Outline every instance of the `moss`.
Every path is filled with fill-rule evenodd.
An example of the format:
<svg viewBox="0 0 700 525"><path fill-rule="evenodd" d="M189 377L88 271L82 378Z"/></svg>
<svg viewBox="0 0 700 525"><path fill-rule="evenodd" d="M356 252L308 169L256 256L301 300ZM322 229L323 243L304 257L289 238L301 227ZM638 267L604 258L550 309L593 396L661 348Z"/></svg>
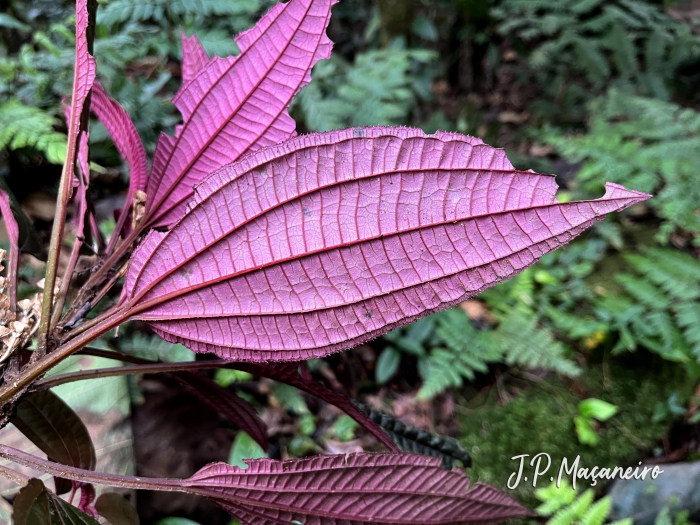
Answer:
<svg viewBox="0 0 700 525"><path fill-rule="evenodd" d="M518 470L519 460L510 460L513 456L546 452L551 456L552 465L546 475L538 479L538 487L549 485L551 476L557 477L563 457L571 464L580 454L580 467L594 467L634 466L657 446L667 430L666 424L652 422L653 411L657 403L666 401L675 389L682 400L689 399L693 386L681 365L663 361L648 353L614 359L604 377L602 364L590 365L576 382L568 385L556 379L541 384L534 383L520 393L504 406L498 405L495 387L480 407L463 410L461 418L462 442L472 455L473 467L470 471L471 478L491 483L505 489L510 475ZM572 419L577 415L579 401L588 397L596 397L619 406L619 413L598 429L599 443L594 447L579 444ZM530 507L535 505L531 474L533 470L527 466L522 476L530 474L528 483L522 480L511 494ZM588 488L590 481L582 480L579 487Z"/></svg>

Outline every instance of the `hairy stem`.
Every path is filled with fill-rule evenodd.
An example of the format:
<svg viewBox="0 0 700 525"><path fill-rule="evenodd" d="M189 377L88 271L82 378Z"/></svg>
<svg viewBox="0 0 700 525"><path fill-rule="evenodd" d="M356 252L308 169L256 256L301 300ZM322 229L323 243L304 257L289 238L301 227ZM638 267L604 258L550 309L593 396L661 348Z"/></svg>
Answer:
<svg viewBox="0 0 700 525"><path fill-rule="evenodd" d="M99 348L85 347L78 352L79 355L86 355L100 357L135 364L156 364L158 361L149 360L115 351L98 349Z"/></svg>
<svg viewBox="0 0 700 525"><path fill-rule="evenodd" d="M82 215L78 220L77 235L73 245L70 258L64 272L56 302L50 327L53 328L60 318L70 286L73 274L79 258L80 250L83 244L83 237L85 230L85 216L87 213L87 207L84 208ZM80 182L81 185L89 185L89 173L83 173L79 168Z"/></svg>
<svg viewBox="0 0 700 525"><path fill-rule="evenodd" d="M31 478L6 466L0 464L0 476L8 479L19 485L23 486L27 484Z"/></svg>
<svg viewBox="0 0 700 525"><path fill-rule="evenodd" d="M44 356L21 372L19 376L10 383L3 385L0 389L0 406L9 401L17 394L28 388L29 385L63 360L76 352L95 339L116 327L127 319L131 313L127 308L123 308L112 311L101 323L94 326L77 337L69 340L52 352Z"/></svg>
<svg viewBox="0 0 700 525"><path fill-rule="evenodd" d="M33 391L44 390L68 383L77 381L134 374L161 373L176 372L218 368L222 368L232 364L224 360L208 360L196 362L165 363L157 362L150 364L143 364L128 366L115 367L102 369L84 370L53 376L36 382L31 389Z"/></svg>
<svg viewBox="0 0 700 525"><path fill-rule="evenodd" d="M130 477L92 471L71 467L39 458L5 445L0 445L0 457L21 465L32 468L62 478L89 483L132 489L167 491L178 491L189 492L182 485L182 481L177 479Z"/></svg>

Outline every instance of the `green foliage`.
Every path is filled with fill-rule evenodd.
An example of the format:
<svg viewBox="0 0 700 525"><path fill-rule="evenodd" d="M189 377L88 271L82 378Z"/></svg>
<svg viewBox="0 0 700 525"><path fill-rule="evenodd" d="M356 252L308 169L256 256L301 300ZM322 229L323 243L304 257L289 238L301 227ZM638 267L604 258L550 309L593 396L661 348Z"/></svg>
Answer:
<svg viewBox="0 0 700 525"><path fill-rule="evenodd" d="M568 351L564 344L554 339L548 330L538 327L537 317L530 311L512 312L502 316L496 328L477 329L461 308L452 308L423 319L408 327L395 330L383 337L390 345L380 355L377 365L377 380L384 378L385 367L389 367L392 374L398 369L399 364L393 360L388 366L386 355L390 355L392 360L400 356L400 352L418 357L418 368L423 384L417 394L417 399L430 399L449 388L460 388L466 380L473 381L478 373L488 373L489 364L497 363L526 368L544 368L568 376L577 376L581 371L567 356ZM516 285L512 293L519 294L521 289Z"/></svg>
<svg viewBox="0 0 700 525"><path fill-rule="evenodd" d="M546 525L604 525L612 504L612 499L608 496L594 502L594 490L590 489L577 496L576 490L570 486L567 481L562 480L561 485L557 486L557 482L554 482L546 488L535 490L536 497L543 502L537 509L537 513L543 516L551 516ZM616 521L614 525L632 525L632 518Z"/></svg>
<svg viewBox="0 0 700 525"><path fill-rule="evenodd" d="M228 461L229 464L245 469L249 468L248 467L244 460L249 459L256 459L268 457L266 451L245 432L243 431L238 431L235 438L230 451Z"/></svg>
<svg viewBox="0 0 700 525"><path fill-rule="evenodd" d="M618 411L618 407L600 399L593 398L589 398L579 403L578 414L574 419L574 423L578 438L581 443L592 446L597 445L599 438L596 429L596 421L605 422L615 415Z"/></svg>
<svg viewBox="0 0 700 525"><path fill-rule="evenodd" d="M471 381L475 378L475 372L484 373L488 371L488 364L500 360L503 355L503 348L496 345L490 345L488 340L477 330L462 309L454 308L436 315L435 345L419 362L419 371L424 382L417 395L419 399L430 399L448 388L458 388L462 386L464 378Z"/></svg>
<svg viewBox="0 0 700 525"><path fill-rule="evenodd" d="M601 304L604 309L599 310L600 317L609 321L620 331L621 337L614 350L619 352L624 349L633 350L642 345L667 359L685 362L694 361L700 363L700 261L688 255L673 249L649 248L642 253L625 256L633 273L623 273L615 276L627 296L605 297Z"/></svg>
<svg viewBox="0 0 700 525"><path fill-rule="evenodd" d="M697 213L697 204L700 200L700 186L697 182L697 175L700 170L700 113L658 100L629 96L617 91L611 92L591 106L592 117L588 133L584 135L564 137L552 132L546 138L569 162L582 163L576 181L588 195L599 194L605 181L609 180L655 195L648 203L664 221L657 237L663 243L670 234L678 229L691 233L699 243L700 217Z"/></svg>
<svg viewBox="0 0 700 525"><path fill-rule="evenodd" d="M551 516L562 508L571 504L576 497L577 491L571 485L565 477L560 483L553 482L546 487L535 490L535 495L538 500L542 502L534 511L541 516Z"/></svg>
<svg viewBox="0 0 700 525"><path fill-rule="evenodd" d="M340 441L345 442L352 440L355 436L355 432L359 425L353 418L347 415L341 415L333 424L329 430L330 434Z"/></svg>
<svg viewBox="0 0 700 525"><path fill-rule="evenodd" d="M398 44L386 49L373 50L357 55L352 64L335 54L329 61L323 61L316 65L312 74L313 82L301 91L295 102L296 113L310 131L325 131L353 126L405 124L410 121L411 112L417 100L430 98L430 83L435 73L428 66L437 57L434 52L422 49L408 50Z"/></svg>
<svg viewBox="0 0 700 525"><path fill-rule="evenodd" d="M0 149L8 148L14 150L30 147L44 154L50 163L61 164L65 158L67 141L66 134L54 130L59 124L56 118L40 108L22 104L19 100L14 99L0 105L0 120L3 124L3 129L0 130Z"/></svg>
<svg viewBox="0 0 700 525"><path fill-rule="evenodd" d="M580 372L579 367L567 358L567 350L564 344L554 339L548 330L538 328L536 318L513 313L504 318L499 325L497 329L490 334L490 339L495 345L503 350L505 357L505 363L512 366L549 369L567 376L577 376Z"/></svg>
<svg viewBox="0 0 700 525"><path fill-rule="evenodd" d="M689 510L684 510L680 511L673 516L672 517L671 509L666 505L659 513L655 518L654 525L690 525L691 523L688 519L689 514Z"/></svg>
<svg viewBox="0 0 700 525"><path fill-rule="evenodd" d="M551 96L542 98L537 108L548 118L580 120L580 104L605 86L617 86L626 90L668 101L675 69L700 51L700 40L692 34L689 27L672 19L658 6L642 0L618 0L611 2L596 0L564 0L555 2L522 0L505 0L491 12L500 21L498 32L514 41L528 55L528 64L541 87Z"/></svg>
<svg viewBox="0 0 700 525"><path fill-rule="evenodd" d="M102 10L101 23L108 25L126 22L136 22L153 21L161 23L176 21L182 22L189 19L213 16L226 17L251 16L256 14L260 8L260 2L255 0L110 0Z"/></svg>
<svg viewBox="0 0 700 525"><path fill-rule="evenodd" d="M119 344L119 350L124 353L137 357L150 360L168 362L186 362L195 360L195 356L192 351L179 344L173 344L153 335L147 335L137 332L128 337L123 337L118 340Z"/></svg>

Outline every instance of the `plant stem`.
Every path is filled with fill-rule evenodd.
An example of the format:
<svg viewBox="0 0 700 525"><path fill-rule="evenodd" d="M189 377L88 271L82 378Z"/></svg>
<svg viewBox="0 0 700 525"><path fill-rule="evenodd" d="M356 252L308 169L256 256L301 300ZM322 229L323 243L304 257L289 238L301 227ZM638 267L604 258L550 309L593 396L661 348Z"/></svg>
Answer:
<svg viewBox="0 0 700 525"><path fill-rule="evenodd" d="M68 383L77 381L134 374L161 373L197 370L216 368L222 368L231 365L231 362L223 360L209 360L205 361L193 362L167 363L155 362L151 364L145 364L79 371L54 376L35 382L31 389L33 391L44 390Z"/></svg>
<svg viewBox="0 0 700 525"><path fill-rule="evenodd" d="M69 356L76 352L93 340L114 328L126 320L131 313L126 307L112 311L103 321L84 332L79 336L68 341L24 370L11 384L6 384L0 387L0 406L11 400L13 396L26 389L32 383L53 367Z"/></svg>
<svg viewBox="0 0 700 525"><path fill-rule="evenodd" d="M24 486L29 482L30 478L21 473L7 467L8 466L0 465L0 475L16 483L16 484Z"/></svg>
<svg viewBox="0 0 700 525"><path fill-rule="evenodd" d="M72 101L66 158L63 165L58 194L56 211L53 223L50 245L46 268L45 283L39 334L39 351L42 355L46 350L52 315L54 290L58 266L58 262L64 231L68 204L72 187L72 175L74 171L78 136L81 129L87 130L89 119L90 94L89 92L82 106L79 129L72 129L74 120L73 112L77 111L76 100ZM87 3L88 23L86 34L88 53L93 54L94 31L96 20L97 0L92 0ZM76 42L76 54L74 70L73 93L79 80L80 69L79 64L80 59Z"/></svg>
<svg viewBox="0 0 700 525"><path fill-rule="evenodd" d="M0 444L0 456L15 463L63 478L90 483L133 489L168 491L178 491L189 492L186 488L182 486L182 480L161 478L147 478L115 475L76 468L41 459L11 447Z"/></svg>

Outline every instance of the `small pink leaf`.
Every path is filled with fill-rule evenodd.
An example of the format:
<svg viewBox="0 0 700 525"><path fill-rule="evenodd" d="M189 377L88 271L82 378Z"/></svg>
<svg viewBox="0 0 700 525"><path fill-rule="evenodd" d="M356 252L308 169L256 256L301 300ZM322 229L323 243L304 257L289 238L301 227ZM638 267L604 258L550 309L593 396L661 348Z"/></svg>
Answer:
<svg viewBox="0 0 700 525"><path fill-rule="evenodd" d="M182 52L182 76L183 86L193 79L198 72L206 65L209 60L207 55L196 36L186 37L184 32L181 32Z"/></svg>
<svg viewBox="0 0 700 525"><path fill-rule="evenodd" d="M513 169L504 153L473 138L444 132L428 137L420 131L403 128L363 128L300 137L255 153L212 174L199 187L188 212L168 233L151 233L135 253L127 273L125 291L132 318L147 321L165 340L182 343L197 352L211 352L235 361L292 361L316 357L346 349L425 315L456 304L517 273L577 235L605 215L646 199L650 196L608 183L605 196L593 201L558 203L555 197L557 187L553 177Z"/></svg>
<svg viewBox="0 0 700 525"><path fill-rule="evenodd" d="M95 81L91 98L91 109L109 132L119 152L128 164L130 172L129 188L124 208L115 231L120 233L129 215L128 211L131 207L137 190L144 191L147 183L148 169L147 157L142 142L134 125L129 116L119 103L109 97L99 83Z"/></svg>
<svg viewBox="0 0 700 525"><path fill-rule="evenodd" d="M18 269L20 252L19 251L19 227L11 208L10 203L10 197L4 190L0 189L0 215L4 221L10 247L8 271L9 283L9 295L11 312L15 312L17 300Z"/></svg>
<svg viewBox="0 0 700 525"><path fill-rule="evenodd" d="M72 98L70 107L66 109L66 114L69 114L68 123L68 142L66 164L72 167L75 161L81 116L85 101L94 83L96 68L94 59L89 53L86 33L88 25L88 19L87 0L77 0L76 5L76 51ZM67 203L70 194L62 196ZM86 147L84 155L88 155Z"/></svg>
<svg viewBox="0 0 700 525"><path fill-rule="evenodd" d="M204 58L196 39L188 41L183 53L186 58L183 70L186 78L191 77L174 98L174 102L183 115L184 122L176 131L175 137L161 135L157 145L147 191L148 199L145 225L159 226L172 224L182 216L195 186L212 171L239 158L244 153L286 140L295 133L295 124L287 112L289 104L298 91L309 82L311 69L318 60L329 57L332 45L325 32L330 16L331 6L336 0L291 0L285 4L277 4L251 29L241 34L235 39L241 51L238 56L225 58L212 57L195 75L195 70Z"/></svg>
<svg viewBox="0 0 700 525"><path fill-rule="evenodd" d="M356 525L368 523L405 524L446 524L497 523L507 519L529 516L529 511L491 485L478 484L472 487L463 471L456 469L449 471L442 468L440 459L410 454L371 454L361 453L285 461L263 459L246 461L248 468L242 469L221 463L208 465L182 484L192 492L208 497L229 511L245 524L288 524L296 521L309 525Z"/></svg>
<svg viewBox="0 0 700 525"><path fill-rule="evenodd" d="M264 450L268 450L267 428L253 407L234 393L222 387L203 374L195 372L181 372L174 375L186 390L195 397L223 415L235 424L240 429L247 433Z"/></svg>

